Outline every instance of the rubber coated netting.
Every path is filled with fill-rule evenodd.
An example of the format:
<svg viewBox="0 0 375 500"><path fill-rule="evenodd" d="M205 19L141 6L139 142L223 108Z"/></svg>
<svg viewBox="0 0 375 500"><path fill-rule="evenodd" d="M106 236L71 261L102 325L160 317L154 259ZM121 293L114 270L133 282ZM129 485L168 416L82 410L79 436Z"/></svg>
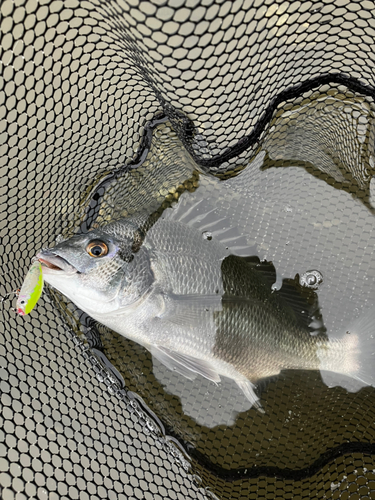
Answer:
<svg viewBox="0 0 375 500"><path fill-rule="evenodd" d="M342 331L375 304L374 214L373 191L375 131L375 3L368 1L151 0L147 1L3 0L0 5L0 207L2 321L0 325L0 492L3 499L202 499L375 498L375 390L370 386L354 393L315 372L287 371L257 388L265 413L253 409L233 384L184 379L153 360L147 350L94 322L53 289L47 288L34 311L26 318L15 315L12 292L19 288L36 252L71 235L141 211L154 223L163 211L177 203L181 212L214 210L224 225L237 234L235 251L274 263L276 289L287 279L304 284L319 296L320 326L326 332Z"/></svg>

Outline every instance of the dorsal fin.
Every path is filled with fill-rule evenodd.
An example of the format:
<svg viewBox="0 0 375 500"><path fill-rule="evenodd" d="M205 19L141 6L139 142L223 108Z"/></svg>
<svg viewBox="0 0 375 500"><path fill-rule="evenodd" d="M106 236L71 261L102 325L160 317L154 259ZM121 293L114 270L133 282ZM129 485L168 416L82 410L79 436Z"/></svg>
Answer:
<svg viewBox="0 0 375 500"><path fill-rule="evenodd" d="M247 299L269 300L274 306L283 308L292 321L296 321L301 327L313 333L326 333L319 307L318 296L314 290L300 285L298 275L293 279L283 279L281 288L277 290L272 289L276 279L276 271L272 262L260 261L258 257L241 257L232 255L223 260L222 267L224 290L229 300L233 297Z"/></svg>
<svg viewBox="0 0 375 500"><path fill-rule="evenodd" d="M162 215L162 219L181 223L195 228L201 232L206 233L208 238L212 238L219 242L227 248L229 253L237 255L244 256L253 254L255 248L249 245L245 236L241 234L238 228L234 226L230 219L222 215L218 214L217 210L213 207L207 199L201 199L195 202L191 203L190 193L183 193L176 205L171 208L166 209Z"/></svg>
<svg viewBox="0 0 375 500"><path fill-rule="evenodd" d="M296 275L294 279L286 278L283 279L281 289L272 291L282 299L285 304L289 306L298 322L302 327L306 328L311 332L315 334L326 332L320 310L317 293L312 289L301 285L299 281L299 275ZM275 283L277 274L274 266L272 262L265 261L260 261L256 255L251 257L245 257L246 262L261 275L263 279L267 282L271 289Z"/></svg>
<svg viewBox="0 0 375 500"><path fill-rule="evenodd" d="M283 279L280 290L275 291L279 296L292 310L299 324L307 329L312 333L317 334L321 334L326 332L322 316L319 305L318 296L314 290L310 288L302 286L299 282L299 277L298 275L293 279Z"/></svg>
<svg viewBox="0 0 375 500"><path fill-rule="evenodd" d="M257 273L261 274L264 279L269 285L270 289L276 280L276 270L272 262L264 260L260 261L259 257L255 256L251 256L249 257L243 257L249 266L256 270Z"/></svg>

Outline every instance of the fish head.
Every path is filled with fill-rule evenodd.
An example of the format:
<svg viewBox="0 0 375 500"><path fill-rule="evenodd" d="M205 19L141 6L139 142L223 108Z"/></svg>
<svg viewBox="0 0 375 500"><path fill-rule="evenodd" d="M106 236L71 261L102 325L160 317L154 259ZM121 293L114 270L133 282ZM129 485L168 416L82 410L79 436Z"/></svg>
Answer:
<svg viewBox="0 0 375 500"><path fill-rule="evenodd" d="M117 236L111 228L105 229L92 230L85 234L76 235L52 248L41 250L36 256L42 266L44 280L67 297L81 309L89 314L111 313L122 307L133 304L142 297L152 283L153 277L146 249L134 245L136 237L130 231Z"/></svg>

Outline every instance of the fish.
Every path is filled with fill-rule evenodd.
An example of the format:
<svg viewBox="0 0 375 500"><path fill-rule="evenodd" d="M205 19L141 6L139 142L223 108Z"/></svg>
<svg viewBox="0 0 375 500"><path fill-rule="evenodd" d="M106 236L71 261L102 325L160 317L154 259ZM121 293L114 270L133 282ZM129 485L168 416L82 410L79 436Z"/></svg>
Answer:
<svg viewBox="0 0 375 500"><path fill-rule="evenodd" d="M31 264L22 286L18 294L16 306L16 312L22 316L29 314L33 310L42 294L44 282L43 281L43 275L41 263L37 260Z"/></svg>
<svg viewBox="0 0 375 500"><path fill-rule="evenodd" d="M45 281L63 294L94 319L118 333L142 345L158 360L171 370L191 379L200 375L217 384L225 377L233 380L256 409L264 412L257 390L258 381L279 375L282 370L320 370L324 381L330 386L341 385L351 391L375 383L375 372L373 360L375 315L372 310L349 330L328 335L323 331L312 332L302 314L300 305L287 285L276 291L271 286L275 276L269 265L248 257L252 249L245 238L223 218L219 218L207 202L201 200L188 209L180 201L176 208L167 209L157 221L147 228L134 218L123 218L83 234L77 234L51 248L40 251L36 256L42 267ZM347 380L356 380L354 387Z"/></svg>

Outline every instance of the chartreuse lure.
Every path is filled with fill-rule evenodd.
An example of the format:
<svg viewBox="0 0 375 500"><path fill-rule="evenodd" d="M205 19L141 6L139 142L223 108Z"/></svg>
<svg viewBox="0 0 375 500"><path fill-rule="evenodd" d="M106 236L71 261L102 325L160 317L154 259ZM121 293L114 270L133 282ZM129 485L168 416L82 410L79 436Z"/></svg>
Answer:
<svg viewBox="0 0 375 500"><path fill-rule="evenodd" d="M43 276L41 263L39 261L35 261L31 266L26 276L18 296L16 308L17 313L22 316L30 313L36 305L42 293L43 287Z"/></svg>

